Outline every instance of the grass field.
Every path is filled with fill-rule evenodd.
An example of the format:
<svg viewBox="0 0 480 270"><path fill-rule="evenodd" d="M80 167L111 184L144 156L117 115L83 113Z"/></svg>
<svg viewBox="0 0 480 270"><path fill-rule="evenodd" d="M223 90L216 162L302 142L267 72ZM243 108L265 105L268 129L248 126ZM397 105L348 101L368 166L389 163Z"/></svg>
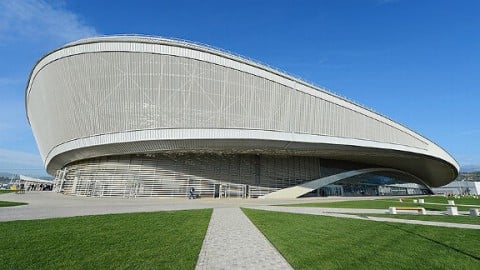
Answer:
<svg viewBox="0 0 480 270"><path fill-rule="evenodd" d="M468 196L457 198L450 197L452 198L450 198L442 196L425 196L427 197L408 198L404 199L404 201L411 202L414 200L412 199L417 199L422 198L427 203L437 203L448 204L448 200L454 200L456 204L471 205L476 205L480 206L480 197L475 198L472 196Z"/></svg>
<svg viewBox="0 0 480 270"><path fill-rule="evenodd" d="M25 205L28 203L18 202L2 201L0 201L0 207L7 207L14 206Z"/></svg>
<svg viewBox="0 0 480 270"><path fill-rule="evenodd" d="M457 229L417 225L375 222L360 220L308 215L272 212L249 209L242 209L246 214L284 256L295 269L477 269L480 264L480 235L479 230Z"/></svg>
<svg viewBox="0 0 480 270"><path fill-rule="evenodd" d="M436 215L426 215L404 214L394 214L396 215L388 214L368 214L368 216L395 218L405 219L418 220L432 221L447 222L467 224L473 224L480 225L480 217L468 216L454 216L440 215L442 216Z"/></svg>
<svg viewBox="0 0 480 270"><path fill-rule="evenodd" d="M391 206L414 206L423 207L427 210L446 211L447 205L427 204L420 204L411 202L414 199L407 199L407 201L400 202L398 199L374 199L370 200L343 201L335 202L323 202L307 203L299 204L283 205L286 206L313 207L321 207L344 208L349 208L372 209L387 209ZM457 206L459 211L465 211L470 209L472 207L462 206ZM430 202L429 199L431 198L425 198L425 203ZM445 204L447 203L445 200Z"/></svg>
<svg viewBox="0 0 480 270"><path fill-rule="evenodd" d="M0 207L9 207L14 206L25 205L28 203L16 202L4 201L0 201ZM0 195L3 194L15 192L14 190L0 190Z"/></svg>
<svg viewBox="0 0 480 270"><path fill-rule="evenodd" d="M202 210L106 215L24 221L0 222L1 239L0 244L0 269L7 269L180 269L194 269L208 225L212 209Z"/></svg>

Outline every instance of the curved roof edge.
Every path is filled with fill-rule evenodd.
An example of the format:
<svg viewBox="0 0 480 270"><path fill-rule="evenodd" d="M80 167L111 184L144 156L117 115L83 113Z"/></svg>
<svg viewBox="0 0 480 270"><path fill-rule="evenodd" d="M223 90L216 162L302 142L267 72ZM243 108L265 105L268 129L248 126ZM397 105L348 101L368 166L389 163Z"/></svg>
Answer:
<svg viewBox="0 0 480 270"><path fill-rule="evenodd" d="M45 161L47 170L51 171L62 167L72 161L111 155L160 152L198 152L211 151L247 153L258 152L274 154L292 154L321 156L325 158L343 160L347 159L366 164L375 164L385 167L395 167L404 171L413 173L429 180L430 184L436 186L450 182L459 174L455 163L439 155L435 155L428 150L414 149L400 145L395 145L361 140L329 137L301 134L281 134L276 132L266 131L218 130L215 136L211 136L211 132L176 130L164 130L151 136L142 131L133 132L128 134L108 134L71 141L52 149Z"/></svg>
<svg viewBox="0 0 480 270"><path fill-rule="evenodd" d="M339 95L324 87L317 86L289 74L285 72L271 67L258 61L223 50L199 43L177 39L158 37L154 36L138 35L128 34L130 35L122 35L100 36L86 38L71 42L42 56L36 63L29 76L28 82L25 91L25 106L27 119L30 125L30 120L28 114L28 105L27 103L29 91L36 68L46 57L58 51L83 44L109 42L121 42L144 43L170 45L182 47L201 51L223 57L249 65L266 71L321 92L332 97L339 99L365 110L384 118L408 130L428 142L431 147L441 149L449 157L444 160L448 162L459 171L459 167L458 162L439 145L420 134L388 117L369 108L355 102L345 97Z"/></svg>
<svg viewBox="0 0 480 270"><path fill-rule="evenodd" d="M203 51L244 63L272 73L276 75L293 81L297 83L311 88L331 96L342 100L357 106L361 108L383 117L404 127L406 126L403 125L383 114L356 102L329 89L323 86L319 86L313 83L307 81L297 76L270 66L260 61L249 58L229 51L201 43L175 38L168 38L157 36L140 35L130 34L116 34L118 35L95 36L81 39L68 43L63 46L44 54L35 64L29 76L28 82L25 91L25 102L26 102L32 76L36 66L46 57L58 51L71 47L84 44L106 42L129 42L146 43L172 45ZM418 133L407 127L405 127L425 139L429 140ZM30 124L29 118L27 112L27 119Z"/></svg>

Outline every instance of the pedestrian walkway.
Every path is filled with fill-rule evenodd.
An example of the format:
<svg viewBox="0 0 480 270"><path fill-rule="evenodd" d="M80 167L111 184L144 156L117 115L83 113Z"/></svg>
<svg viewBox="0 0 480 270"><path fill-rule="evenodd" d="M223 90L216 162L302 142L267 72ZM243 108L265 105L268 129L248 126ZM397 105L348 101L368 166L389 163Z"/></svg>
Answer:
<svg viewBox="0 0 480 270"><path fill-rule="evenodd" d="M293 269L282 256L244 214L240 208L215 208L212 215L209 225L197 263L196 269Z"/></svg>
<svg viewBox="0 0 480 270"><path fill-rule="evenodd" d="M92 215L141 212L168 211L196 209L244 207L262 205L277 204L282 203L289 204L298 202L298 200L266 200L252 199L200 199L190 200L186 197L182 198L131 198L109 197L86 197L68 196L58 193L50 191L35 191L22 194L9 193L5 194L0 194L0 201L9 201L26 202L28 205L17 206L13 207L0 207L0 221L27 220ZM339 198L333 199L318 198L314 200L306 200L314 202L319 200L326 201L331 201L340 200Z"/></svg>

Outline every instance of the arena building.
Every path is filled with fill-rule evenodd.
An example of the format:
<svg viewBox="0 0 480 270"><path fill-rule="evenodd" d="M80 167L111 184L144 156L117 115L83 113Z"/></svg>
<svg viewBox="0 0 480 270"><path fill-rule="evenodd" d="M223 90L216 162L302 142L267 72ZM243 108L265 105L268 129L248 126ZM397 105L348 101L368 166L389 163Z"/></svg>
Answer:
<svg viewBox="0 0 480 270"><path fill-rule="evenodd" d="M273 197L290 198L315 195L378 195L431 193L430 187L444 186L458 176L459 165L448 153L431 141L396 122L371 110L332 93L266 66L239 56L206 46L178 40L140 36L108 36L83 39L66 45L47 54L37 62L31 73L26 90L26 112L47 172L56 176L56 190L67 194L93 196L185 196L193 186L197 195L204 197Z"/></svg>

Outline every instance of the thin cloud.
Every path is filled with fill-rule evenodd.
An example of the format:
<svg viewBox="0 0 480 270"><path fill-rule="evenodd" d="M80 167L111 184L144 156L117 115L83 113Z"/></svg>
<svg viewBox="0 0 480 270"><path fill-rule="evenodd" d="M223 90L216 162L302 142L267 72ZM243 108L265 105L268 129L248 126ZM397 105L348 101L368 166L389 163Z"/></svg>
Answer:
<svg viewBox="0 0 480 270"><path fill-rule="evenodd" d="M17 0L13 1L0 1L0 41L10 41L19 39L51 41L56 43L72 41L84 37L98 35L94 27L88 25L77 15L63 7L55 6L43 0Z"/></svg>
<svg viewBox="0 0 480 270"><path fill-rule="evenodd" d="M42 168L43 163L41 159L40 155L22 152L13 150L3 149L0 148L0 168L16 168L37 169Z"/></svg>
<svg viewBox="0 0 480 270"><path fill-rule="evenodd" d="M9 143L13 143L24 136L25 132L31 134L30 128L26 119L25 112L24 102L23 98L14 99L4 96L0 103L2 110L0 114L0 147ZM5 93L8 91L8 87L3 88L0 84L0 93Z"/></svg>
<svg viewBox="0 0 480 270"><path fill-rule="evenodd" d="M468 136L473 135L480 134L480 129L475 129L473 130L469 130L461 131L457 134L464 136Z"/></svg>
<svg viewBox="0 0 480 270"><path fill-rule="evenodd" d="M23 80L19 78L14 78L0 77L0 87L5 87L15 85L19 85L25 83L24 80Z"/></svg>
<svg viewBox="0 0 480 270"><path fill-rule="evenodd" d="M476 156L470 154L464 153L459 153L454 155L460 165L460 171L466 172L469 171L480 171L480 159Z"/></svg>

